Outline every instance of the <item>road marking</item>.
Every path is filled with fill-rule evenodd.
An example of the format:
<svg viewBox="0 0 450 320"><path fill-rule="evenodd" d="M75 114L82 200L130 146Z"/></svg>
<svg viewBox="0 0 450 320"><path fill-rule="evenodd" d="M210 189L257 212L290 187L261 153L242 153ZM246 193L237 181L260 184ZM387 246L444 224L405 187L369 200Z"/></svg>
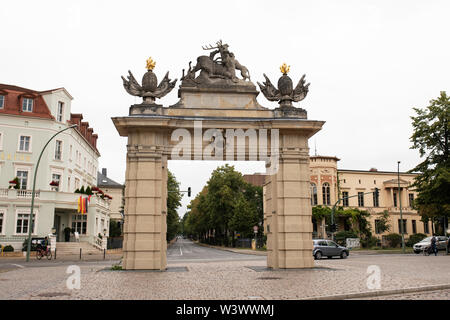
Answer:
<svg viewBox="0 0 450 320"><path fill-rule="evenodd" d="M17 264L12 264L10 265L16 266L20 268L26 268L24 266Z"/></svg>
<svg viewBox="0 0 450 320"><path fill-rule="evenodd" d="M180 255L182 256L183 255L182 250L180 245L179 249L180 247Z"/></svg>

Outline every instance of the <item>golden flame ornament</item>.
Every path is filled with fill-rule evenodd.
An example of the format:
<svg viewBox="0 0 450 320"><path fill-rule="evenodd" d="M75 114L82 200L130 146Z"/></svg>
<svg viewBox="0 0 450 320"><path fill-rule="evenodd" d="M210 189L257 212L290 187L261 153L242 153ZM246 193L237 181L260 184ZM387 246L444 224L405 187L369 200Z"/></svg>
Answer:
<svg viewBox="0 0 450 320"><path fill-rule="evenodd" d="M287 74L289 72L290 68L290 66L289 66L285 63L284 62L282 66L280 66L280 70L283 74Z"/></svg>
<svg viewBox="0 0 450 320"><path fill-rule="evenodd" d="M149 59L146 60L146 66L147 70L153 70L155 67L156 63L150 56Z"/></svg>

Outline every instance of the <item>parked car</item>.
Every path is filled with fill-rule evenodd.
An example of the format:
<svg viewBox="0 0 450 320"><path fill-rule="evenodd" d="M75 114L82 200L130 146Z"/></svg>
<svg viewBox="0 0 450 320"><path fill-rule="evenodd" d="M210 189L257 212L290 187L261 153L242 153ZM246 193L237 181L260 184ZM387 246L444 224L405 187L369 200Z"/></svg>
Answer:
<svg viewBox="0 0 450 320"><path fill-rule="evenodd" d="M425 238L419 242L413 245L413 249L416 254L422 253L424 249L428 248L431 244L431 241L432 237L429 237ZM436 236L437 239L436 244L438 250L446 250L448 238L445 236Z"/></svg>
<svg viewBox="0 0 450 320"><path fill-rule="evenodd" d="M340 246L333 241L325 239L313 239L313 255L316 260L320 259L324 256L331 258L334 256L338 256L343 259L347 258L349 254L349 250L346 247Z"/></svg>

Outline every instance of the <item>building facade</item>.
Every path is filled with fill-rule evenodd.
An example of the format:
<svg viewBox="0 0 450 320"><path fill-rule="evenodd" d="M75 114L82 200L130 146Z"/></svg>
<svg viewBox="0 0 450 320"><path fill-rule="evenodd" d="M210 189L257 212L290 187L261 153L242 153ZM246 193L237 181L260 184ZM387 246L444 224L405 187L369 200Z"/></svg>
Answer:
<svg viewBox="0 0 450 320"><path fill-rule="evenodd" d="M341 200L337 205L346 208L356 208L370 212L369 221L371 225L372 234L382 240L382 236L391 233L401 233L401 224L403 219L403 227L406 238L416 233L432 234L432 222L421 222L420 215L412 208L416 193L410 189L416 174L400 172L400 193L399 191L398 172L391 172L379 171L374 168L367 170L354 170L338 169L337 164L339 159L335 157L319 156L310 156L311 185L311 206L319 205L332 207L340 198L353 197ZM376 226L376 222L384 211L389 212L388 222L390 229L386 232L380 232ZM317 237L326 237L325 221L314 221L314 231ZM347 231L350 227L341 220L337 219L338 231ZM379 191L379 197L373 195L376 187ZM400 205L402 209L402 221L400 217Z"/></svg>
<svg viewBox="0 0 450 320"><path fill-rule="evenodd" d="M381 171L374 168L367 170L354 170L338 169L338 158L327 156L310 156L310 184L311 206L323 206L332 207L336 205L345 208L356 208L370 213L369 220L373 235L382 241L384 235L391 233L401 233L400 227L402 222L406 240L411 234L420 233L431 235L434 227L431 222L422 222L420 216L412 206L416 193L410 189L416 174L400 172L400 191L399 193L398 173ZM313 220L313 238L326 238L330 235L327 231L325 219L318 221ZM259 174L243 175L244 180L255 185L264 186L264 174ZM377 221L386 210L388 214L388 223L390 227L389 231L381 232L377 227ZM345 219L336 218L337 231L349 231L352 227L346 223ZM373 195L376 187L379 191L379 197ZM402 209L402 219L400 219L400 204ZM339 201L340 198L353 197Z"/></svg>
<svg viewBox="0 0 450 320"><path fill-rule="evenodd" d="M35 222L32 234L36 237L45 236L56 228L57 241L64 241L64 228L71 228L80 234L80 240L93 243L96 235L109 227L109 201L96 197L90 199L87 214L77 214L78 200L81 195L73 192L81 187L96 186L99 152L96 147L98 137L89 126L89 122L84 122L81 114L71 113L71 102L74 98L63 88L45 91L37 91L10 85L0 84L0 245L12 245L17 249L21 249L23 241L27 238L30 219L31 190L33 185L33 177L40 152L49 139L57 132L76 123L77 128L67 130L56 136L47 146L42 156L36 180L35 213ZM16 189L8 182L17 177L19 182ZM105 221L102 226L100 221Z"/></svg>

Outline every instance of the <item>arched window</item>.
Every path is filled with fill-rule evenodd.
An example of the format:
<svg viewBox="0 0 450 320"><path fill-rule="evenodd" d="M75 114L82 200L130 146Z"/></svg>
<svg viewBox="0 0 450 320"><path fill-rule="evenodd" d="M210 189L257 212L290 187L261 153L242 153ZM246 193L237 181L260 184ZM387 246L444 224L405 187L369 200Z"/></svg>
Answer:
<svg viewBox="0 0 450 320"><path fill-rule="evenodd" d="M324 205L329 205L331 204L330 197L330 187L329 183L325 182L322 186L322 190L323 202Z"/></svg>
<svg viewBox="0 0 450 320"><path fill-rule="evenodd" d="M317 193L317 189L316 184L312 183L311 184L311 204L312 206L316 206L318 204Z"/></svg>

